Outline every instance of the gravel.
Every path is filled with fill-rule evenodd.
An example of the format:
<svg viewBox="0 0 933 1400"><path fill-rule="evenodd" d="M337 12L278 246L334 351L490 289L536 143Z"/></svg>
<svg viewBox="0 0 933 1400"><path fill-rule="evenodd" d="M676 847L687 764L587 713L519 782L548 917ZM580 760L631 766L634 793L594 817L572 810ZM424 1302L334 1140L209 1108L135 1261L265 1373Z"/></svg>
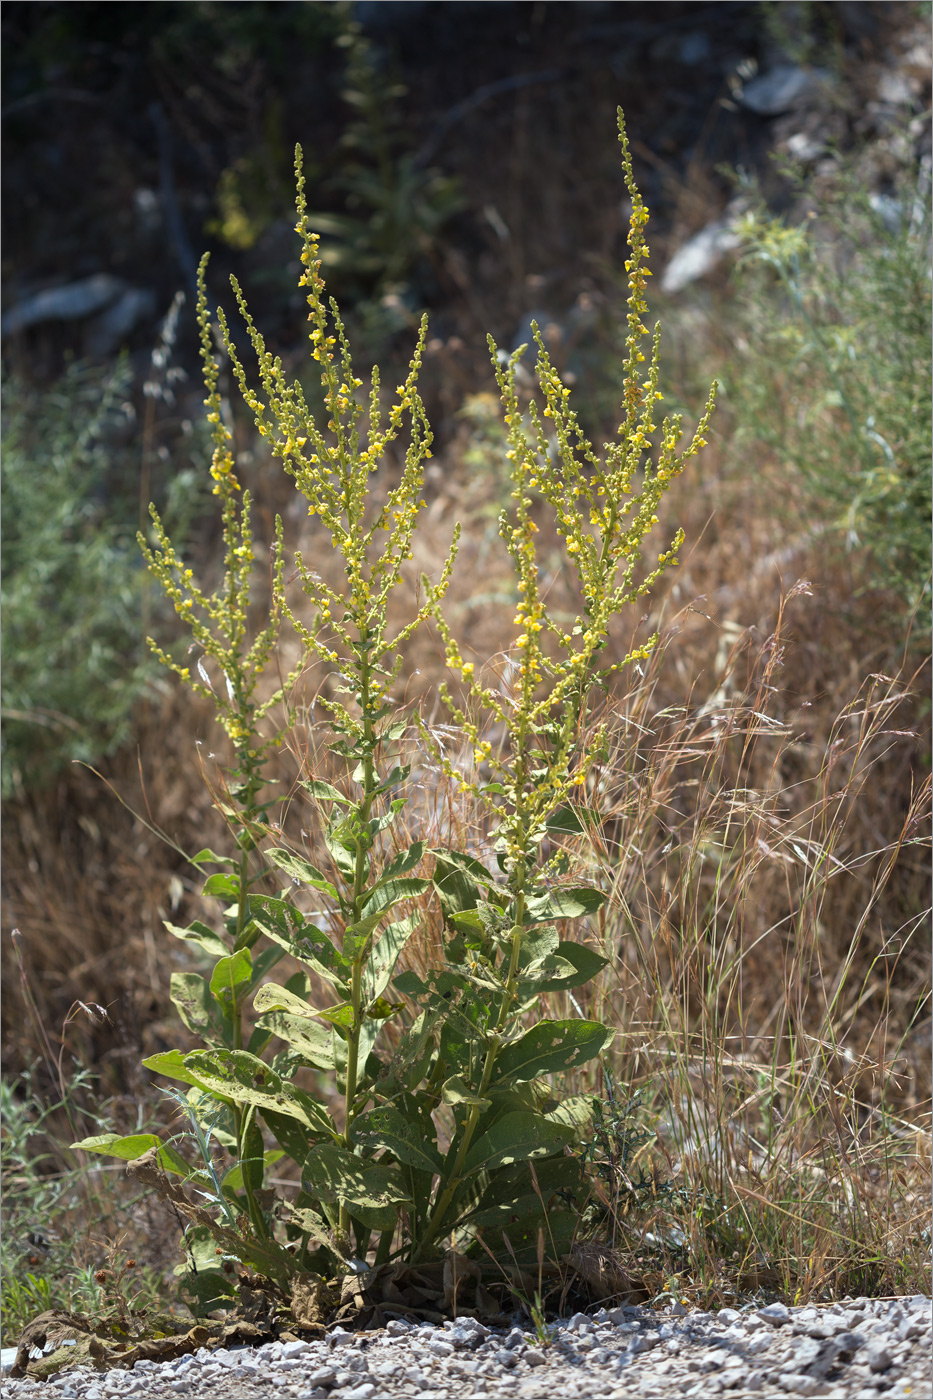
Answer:
<svg viewBox="0 0 933 1400"><path fill-rule="evenodd" d="M181 1395L212 1400L255 1400L271 1396L289 1400L378 1400L401 1397L435 1400L506 1397L510 1400L612 1400L633 1397L769 1397L823 1396L841 1400L904 1400L933 1394L931 1355L931 1300L921 1296L885 1300L851 1299L826 1307L788 1308L778 1303L757 1309L689 1313L677 1304L665 1312L629 1306L551 1324L546 1345L520 1328L492 1331L468 1317L438 1327L393 1321L382 1332L352 1333L337 1328L321 1341L279 1343L199 1352L170 1363L138 1362L132 1371L70 1371L46 1383L4 1379L0 1392L11 1400L26 1400L40 1394L65 1400L118 1400L125 1396L164 1400Z"/></svg>

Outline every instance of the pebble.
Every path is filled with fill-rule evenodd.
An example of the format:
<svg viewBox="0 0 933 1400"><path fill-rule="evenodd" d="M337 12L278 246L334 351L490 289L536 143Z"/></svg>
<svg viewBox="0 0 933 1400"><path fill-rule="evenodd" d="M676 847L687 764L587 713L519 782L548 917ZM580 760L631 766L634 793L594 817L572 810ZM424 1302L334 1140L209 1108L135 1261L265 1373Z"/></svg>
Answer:
<svg viewBox="0 0 933 1400"><path fill-rule="evenodd" d="M46 1384L4 1378L0 1391L5 1400L37 1400L44 1395L69 1400L173 1400L178 1396L210 1396L210 1400L267 1400L270 1395L296 1400L552 1400L556 1396L594 1400L679 1400L683 1397L764 1400L816 1396L824 1400L912 1400L933 1393L930 1299L920 1296L890 1300L848 1299L827 1307L789 1308L783 1305L691 1313L680 1305L661 1311L630 1306L575 1316L549 1325L547 1346L521 1327L493 1331L469 1317L435 1326L393 1321L381 1332L355 1333L338 1327L322 1340L268 1343L260 1347L206 1350L165 1363L139 1362L132 1371L73 1371Z"/></svg>

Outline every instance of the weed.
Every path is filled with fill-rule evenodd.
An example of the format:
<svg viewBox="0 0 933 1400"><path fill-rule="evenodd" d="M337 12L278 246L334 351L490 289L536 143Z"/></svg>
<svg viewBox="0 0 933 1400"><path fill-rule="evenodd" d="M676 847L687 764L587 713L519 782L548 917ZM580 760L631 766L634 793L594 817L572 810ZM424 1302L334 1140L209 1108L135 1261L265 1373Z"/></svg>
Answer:
<svg viewBox="0 0 933 1400"><path fill-rule="evenodd" d="M298 152L298 215L313 360L320 371L328 420L324 428L266 346L233 282L259 365L259 389L252 388L220 311L220 336L257 426L329 538L345 576L336 589L299 552L294 573L313 610L306 622L286 593L282 521L272 549L272 600L265 624L251 641L248 626L253 555L249 494L241 488L221 407L202 262L198 313L214 452L211 474L223 516L226 574L215 594L201 591L154 510L155 549L140 538L150 568L193 634L194 670L152 643L156 655L215 709L235 755L215 797L231 828L235 854L199 851L194 867L219 867L202 889L224 905L222 934L202 921L169 931L213 957L211 976L175 972L171 993L185 1025L209 1048L150 1056L145 1066L182 1083L210 1181L213 1212L192 1203L169 1176L191 1180L192 1170L170 1140L103 1134L78 1145L129 1159L138 1180L158 1186L215 1246L287 1290L297 1271L353 1272L372 1263L420 1264L474 1246L482 1229L495 1226L519 1271L546 1223L553 1251L575 1236L576 1216L549 1204L581 1185L580 1163L566 1153L594 1116L593 1097L552 1100L546 1081L596 1058L614 1037L606 1024L584 1016L533 1019L542 997L588 984L607 961L583 942L561 937L558 924L594 915L605 902L605 890L562 882L573 862L552 850L562 834L600 819L585 806L585 792L609 739L593 713L597 695L614 673L648 659L656 638L635 643L614 665L602 657L612 624L676 562L682 532L646 566L642 551L668 487L702 446L714 399L683 449L680 417L657 421L660 327L645 369L646 210L636 187L620 113L623 166L632 204L624 397L617 439L600 456L581 431L566 388L536 330L538 400L520 407L516 379L521 350L505 358L488 342L504 411L511 501L498 522L519 597L510 653L483 669L466 660L443 610L460 532L434 581L422 576L420 607L400 628L389 621L389 601L406 582L432 437L417 386L427 329L423 326L407 375L386 405L375 370L366 409L337 304L325 302L318 235L310 231ZM297 782L322 830L323 871L283 838L290 800L262 799L268 758L286 737L296 684L313 667L339 683L319 687L318 747ZM399 822L412 790L405 751L418 738L437 774L473 804L491 862L461 848L406 839ZM438 630L457 691L439 689L467 753L454 756L440 728L403 708L394 691L408 640L430 618ZM545 518L560 539L578 603L569 619L549 609L535 539ZM429 897L440 907L443 946L422 977L399 960L428 915ZM297 1200L277 1202L266 1186L267 1131L301 1174ZM287 620L303 650L290 675L261 699L259 687ZM408 422L408 442L400 479L377 498L369 482ZM208 1126L234 1153L234 1170L218 1177L204 1132ZM302 1085L309 1070L337 1081L337 1107ZM281 984L269 978L286 953L302 969ZM322 1006L314 988L323 981L337 1000ZM245 1026L248 1001L259 1019Z"/></svg>

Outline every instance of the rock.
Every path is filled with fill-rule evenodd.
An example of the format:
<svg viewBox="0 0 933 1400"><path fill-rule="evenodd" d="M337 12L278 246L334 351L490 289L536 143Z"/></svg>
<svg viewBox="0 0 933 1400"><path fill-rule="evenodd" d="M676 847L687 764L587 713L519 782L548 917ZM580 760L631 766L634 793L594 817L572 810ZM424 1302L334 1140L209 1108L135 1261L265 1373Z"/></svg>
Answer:
<svg viewBox="0 0 933 1400"><path fill-rule="evenodd" d="M776 1327L788 1324L791 1320L790 1310L784 1304L774 1303L758 1310L756 1316Z"/></svg>
<svg viewBox="0 0 933 1400"><path fill-rule="evenodd" d="M891 1354L884 1342L879 1339L872 1339L867 1344L864 1351L864 1358L873 1373L880 1373L890 1369L893 1363Z"/></svg>
<svg viewBox="0 0 933 1400"><path fill-rule="evenodd" d="M779 64L767 72L752 79L746 83L738 99L748 109L762 116L776 116L799 106L817 96L830 77L826 70L817 68L809 69L789 64Z"/></svg>

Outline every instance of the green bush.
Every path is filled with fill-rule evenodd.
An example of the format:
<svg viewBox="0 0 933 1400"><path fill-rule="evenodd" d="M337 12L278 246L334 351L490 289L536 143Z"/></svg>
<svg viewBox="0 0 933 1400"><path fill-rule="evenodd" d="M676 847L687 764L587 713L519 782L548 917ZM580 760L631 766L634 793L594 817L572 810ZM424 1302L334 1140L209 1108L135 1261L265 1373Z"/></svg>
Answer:
<svg viewBox="0 0 933 1400"><path fill-rule="evenodd" d="M781 498L790 525L813 524L847 548L866 548L870 560L869 585L896 593L911 610L930 589L931 476L930 219L928 177L903 177L892 194L873 197L851 167L842 166L838 175L820 186L792 171L811 208L806 222L790 226L758 204L738 225L745 243L738 274L741 310L730 392L738 422L734 445L743 471L765 445L783 474Z"/></svg>
<svg viewBox="0 0 933 1400"><path fill-rule="evenodd" d="M146 583L135 542L139 508L136 470L127 485L129 459L115 446L126 419L131 370L124 361L114 367L75 366L52 389L34 389L12 377L4 386L2 507L3 521L2 592L4 648L2 691L4 795L46 783L71 760L95 761L117 749L130 735L132 709L154 674L143 640L143 590ZM181 471L169 492L168 510L178 528L184 529L197 489L193 472Z"/></svg>

